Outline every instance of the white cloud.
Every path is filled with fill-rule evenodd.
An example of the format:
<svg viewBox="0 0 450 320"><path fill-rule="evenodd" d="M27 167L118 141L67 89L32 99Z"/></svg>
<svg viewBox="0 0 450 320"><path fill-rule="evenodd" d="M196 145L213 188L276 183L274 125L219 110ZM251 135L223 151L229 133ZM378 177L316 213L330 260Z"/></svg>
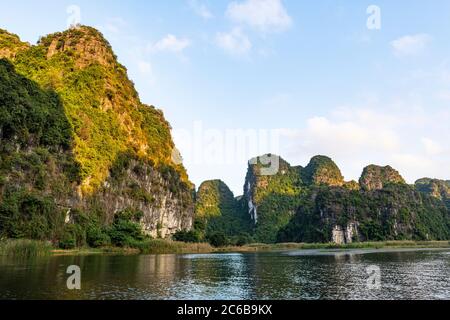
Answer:
<svg viewBox="0 0 450 320"><path fill-rule="evenodd" d="M147 50L152 53L157 52L167 52L180 53L190 46L191 45L191 41L189 39L185 38L180 39L175 36L171 34L168 35L155 43L151 44L147 47Z"/></svg>
<svg viewBox="0 0 450 320"><path fill-rule="evenodd" d="M395 55L398 57L407 56L412 56L417 55L423 53L427 46L431 40L431 36L427 34L422 33L420 34L412 35L408 35L395 40L391 42L391 46Z"/></svg>
<svg viewBox="0 0 450 320"><path fill-rule="evenodd" d="M240 28L234 28L231 32L225 33L218 33L216 36L216 44L221 48L231 55L240 56L247 54L252 48L252 44L249 39L242 31Z"/></svg>
<svg viewBox="0 0 450 320"><path fill-rule="evenodd" d="M248 0L241 2L233 2L229 4L226 14L234 23L245 24L261 32L278 32L286 30L290 28L292 24L292 19L288 14L281 0Z"/></svg>
<svg viewBox="0 0 450 320"><path fill-rule="evenodd" d="M427 172L432 172L436 167L436 162L430 158L419 154L394 154L392 157L392 165L400 169L404 173L410 173L414 172L419 174L418 178L422 178L428 175L421 174L420 176L420 172L424 173ZM445 178L445 176L430 176L436 178ZM418 179L416 178L410 180L411 183ZM439 174L445 174L443 171Z"/></svg>
<svg viewBox="0 0 450 320"><path fill-rule="evenodd" d="M214 18L214 16L205 4L200 1L202 0L189 0L189 5L195 13L204 19L210 19Z"/></svg>
<svg viewBox="0 0 450 320"><path fill-rule="evenodd" d="M348 119L331 119L323 117L315 117L308 120L306 129L304 132L304 146L313 146L329 150L333 150L334 153L343 150L350 152L358 151L362 148L376 152L391 152L399 147L399 139L389 123L384 121L376 121L384 115L379 115L371 110L349 110Z"/></svg>
<svg viewBox="0 0 450 320"><path fill-rule="evenodd" d="M152 74L152 70L153 71L151 63L150 63L146 61L141 60L139 61L138 62L138 66L139 72L143 73L144 74Z"/></svg>
<svg viewBox="0 0 450 320"><path fill-rule="evenodd" d="M437 142L431 139L427 138L422 138L421 141L424 147L427 154L430 155L438 155L444 151L443 147Z"/></svg>
<svg viewBox="0 0 450 320"><path fill-rule="evenodd" d="M450 135L450 127L445 124L450 120L448 113L441 109L425 112L419 109L405 108L394 110L391 103L384 108L379 106L367 108L352 108L338 109L324 116L311 117L303 128L295 129L284 129L280 132L282 139L280 143L281 154L286 156L288 161L295 164L306 165L310 157L317 154L322 154L330 156L337 162L347 179L358 179L364 167L370 164L390 165L399 170L408 182L412 183L416 180L426 176L445 179L450 178L450 149L443 147L447 145L447 139Z"/></svg>

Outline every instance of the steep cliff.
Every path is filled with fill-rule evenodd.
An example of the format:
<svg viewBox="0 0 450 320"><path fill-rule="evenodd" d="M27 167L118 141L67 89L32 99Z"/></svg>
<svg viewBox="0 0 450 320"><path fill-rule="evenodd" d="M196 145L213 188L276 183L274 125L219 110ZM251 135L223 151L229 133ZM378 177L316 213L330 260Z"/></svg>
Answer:
<svg viewBox="0 0 450 320"><path fill-rule="evenodd" d="M286 225L295 213L298 206L302 190L301 167L293 167L281 157L274 155L263 155L263 156L250 160L244 187L244 197L248 212L255 226L255 237L258 241L265 242L275 242L278 230ZM273 167L274 170L264 171L268 167Z"/></svg>
<svg viewBox="0 0 450 320"><path fill-rule="evenodd" d="M264 242L324 242L347 243L355 241L369 241L415 239L425 240L438 239L450 239L450 214L443 201L447 195L446 182L431 181L427 180L417 184L422 187L419 193L419 188L407 185L399 173L391 167L368 166L364 169L359 183L355 181L345 182L339 168L330 158L323 156L314 156L305 168L291 166L284 160L279 157L279 170L274 174L262 174L261 169L264 165L254 160L250 162L245 184L244 197L248 203L248 211L254 223L254 232L256 240ZM266 154L263 159L271 159Z"/></svg>
<svg viewBox="0 0 450 320"><path fill-rule="evenodd" d="M66 224L74 220L72 213L81 210L89 216L96 216L104 224L112 223L117 212L127 209L142 211L141 224L146 233L153 236L167 237L179 230L191 228L194 214L193 186L189 181L184 167L171 161L174 148L169 125L161 111L141 103L133 84L129 79L125 67L118 63L110 45L97 30L89 27L80 27L43 37L35 47L21 42L17 36L0 30L0 170L0 217L5 223L1 227L0 232L7 236L27 236L32 237L41 222L46 225L38 238L51 238L57 240Z"/></svg>
<svg viewBox="0 0 450 320"><path fill-rule="evenodd" d="M196 221L200 221L203 223L205 236L218 232L223 233L230 237L251 232L251 221L250 217L242 208L241 200L235 198L232 192L226 184L220 180L204 181L200 186L196 196Z"/></svg>
<svg viewBox="0 0 450 320"><path fill-rule="evenodd" d="M278 241L319 242L350 243L354 241L372 241L413 239L418 240L444 240L450 238L450 213L441 199L419 191L413 186L407 185L399 173L391 167L380 167L372 165L365 168L360 179L360 189L354 182L346 183L341 187L316 186L309 189L300 206L295 216L287 226L278 233Z"/></svg>

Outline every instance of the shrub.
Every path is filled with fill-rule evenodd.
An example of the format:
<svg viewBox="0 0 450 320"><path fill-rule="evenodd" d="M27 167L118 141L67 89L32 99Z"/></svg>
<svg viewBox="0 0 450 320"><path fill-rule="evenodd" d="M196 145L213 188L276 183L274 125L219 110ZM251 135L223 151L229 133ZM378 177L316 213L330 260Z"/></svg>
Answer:
<svg viewBox="0 0 450 320"><path fill-rule="evenodd" d="M26 238L40 240L53 239L58 230L61 230L64 222L62 213L57 207L53 199L40 196L25 190L21 190L7 189L3 195L2 201L0 204L0 235L9 238Z"/></svg>
<svg viewBox="0 0 450 320"><path fill-rule="evenodd" d="M238 246L243 246L252 243L253 241L252 237L249 234L245 233L247 234L241 234L238 238L236 242L237 247Z"/></svg>
<svg viewBox="0 0 450 320"><path fill-rule="evenodd" d="M87 243L89 246L94 248L103 247L107 246L111 244L111 239L106 230L103 228L96 225L93 225L89 226L86 233L87 239Z"/></svg>
<svg viewBox="0 0 450 320"><path fill-rule="evenodd" d="M184 242L189 243L197 243L201 242L202 238L200 231L192 230L190 231L178 231L175 235L174 233L173 239L176 241Z"/></svg>
<svg viewBox="0 0 450 320"><path fill-rule="evenodd" d="M215 232L217 233L213 233L207 236L208 241L212 246L217 247L223 247L228 245L230 243L224 233L220 232Z"/></svg>
<svg viewBox="0 0 450 320"><path fill-rule="evenodd" d="M69 234L66 234L59 242L59 248L66 250L74 249L76 246L76 240L73 235Z"/></svg>
<svg viewBox="0 0 450 320"><path fill-rule="evenodd" d="M128 209L123 211L116 214L114 221L112 225L109 230L108 234L110 238L113 245L124 247L131 247L135 242L142 241L144 238L141 225L138 222L141 218L143 214L141 211L137 211Z"/></svg>

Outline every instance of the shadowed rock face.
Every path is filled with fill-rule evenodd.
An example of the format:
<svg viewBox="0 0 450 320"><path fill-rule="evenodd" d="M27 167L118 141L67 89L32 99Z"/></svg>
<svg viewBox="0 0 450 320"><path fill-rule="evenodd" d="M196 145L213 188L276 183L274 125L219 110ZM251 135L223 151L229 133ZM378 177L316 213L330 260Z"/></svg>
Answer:
<svg viewBox="0 0 450 320"><path fill-rule="evenodd" d="M228 236L239 236L241 233L249 233L252 225L250 215L243 209L243 197L235 198L232 192L226 184L220 180L211 180L203 182L200 186L196 195L196 221L203 222L204 228L203 232L207 235L217 232L223 233Z"/></svg>
<svg viewBox="0 0 450 320"><path fill-rule="evenodd" d="M406 183L398 171L389 166L382 167L374 165L370 165L364 169L361 177L359 181L361 188L367 191L374 190L378 190L383 189L384 186L388 184L404 184Z"/></svg>

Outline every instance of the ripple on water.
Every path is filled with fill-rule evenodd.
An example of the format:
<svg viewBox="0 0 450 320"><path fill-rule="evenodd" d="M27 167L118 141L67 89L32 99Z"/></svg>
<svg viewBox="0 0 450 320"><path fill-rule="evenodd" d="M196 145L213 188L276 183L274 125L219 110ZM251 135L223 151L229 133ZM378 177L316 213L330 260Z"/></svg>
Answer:
<svg viewBox="0 0 450 320"><path fill-rule="evenodd" d="M24 264L0 261L0 298L9 299L191 299L235 299L239 300L264 299L450 299L450 250L308 250L285 252L255 253L125 256L53 257L37 263ZM78 292L67 292L65 266L76 263L82 267L82 290ZM367 267L377 265L381 272L381 288L376 290L370 289L367 284L368 276Z"/></svg>

